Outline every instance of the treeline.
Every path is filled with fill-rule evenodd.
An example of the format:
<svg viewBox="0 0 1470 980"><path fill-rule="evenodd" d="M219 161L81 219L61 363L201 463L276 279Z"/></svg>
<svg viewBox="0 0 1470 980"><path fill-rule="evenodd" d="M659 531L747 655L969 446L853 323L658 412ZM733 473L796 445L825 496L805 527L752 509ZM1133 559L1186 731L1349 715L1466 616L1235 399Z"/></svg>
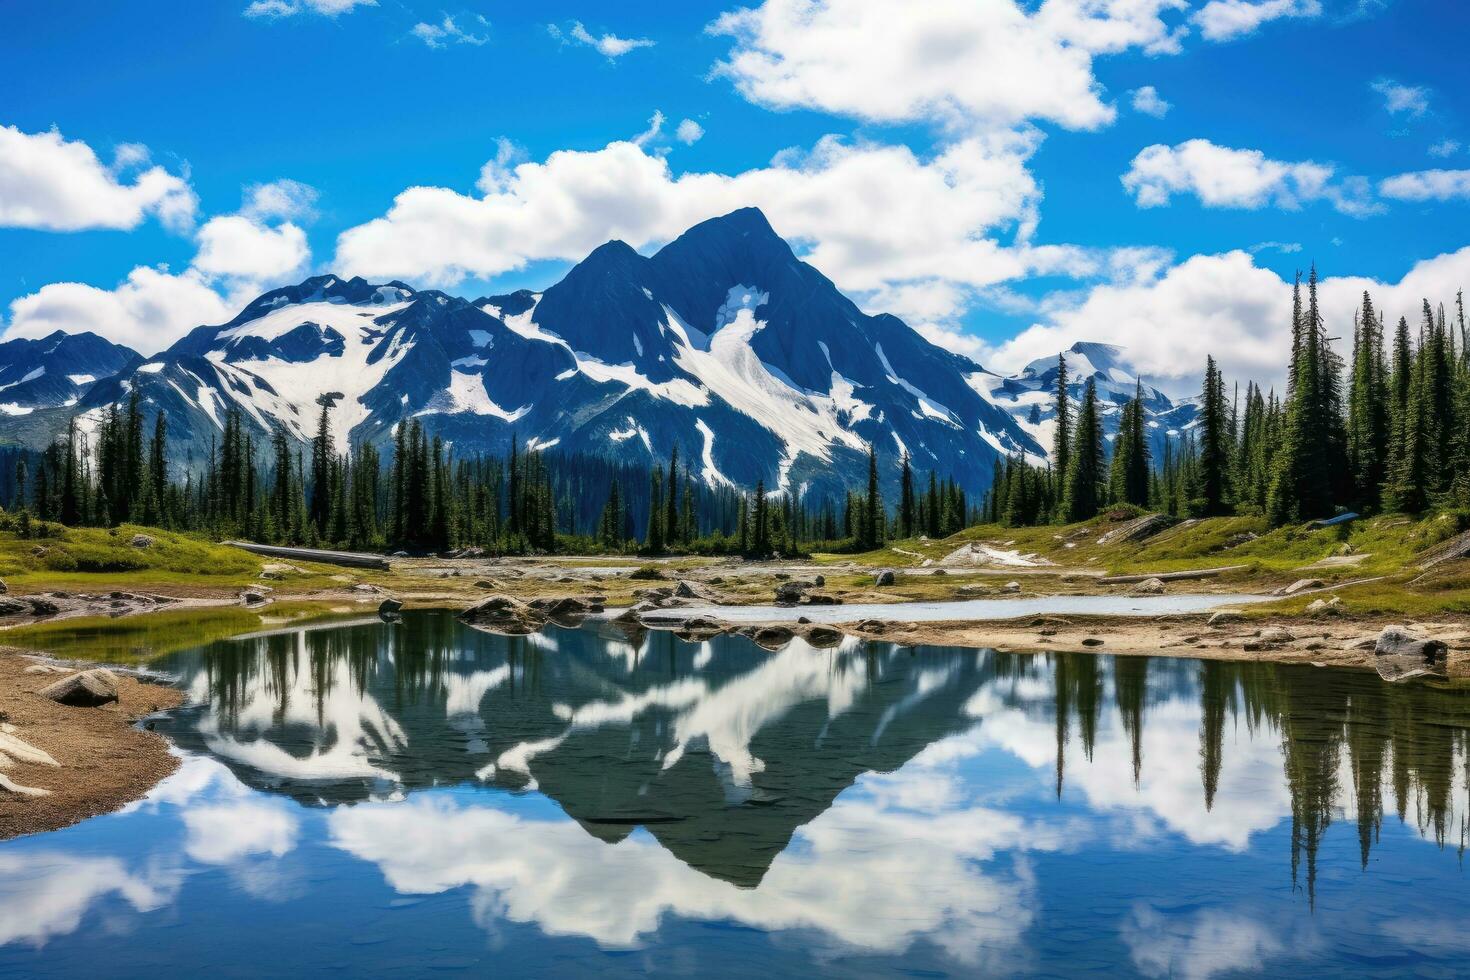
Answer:
<svg viewBox="0 0 1470 980"><path fill-rule="evenodd" d="M148 427L136 392L125 407L112 406L89 435L73 419L65 435L40 454L13 453L14 482L9 501L27 516L72 526L114 526L126 522L271 543L430 552L477 546L495 553L580 552L792 555L811 550L868 550L897 535L954 533L968 519L965 494L955 483L930 474L927 491L920 490L906 456L902 462L901 503L890 518L879 491L878 457L870 452L866 490L848 492L842 501L767 493L762 481L751 494L697 481L674 449L667 466L642 467L603 458L526 451L515 437L507 455L456 458L443 440L412 419L397 427L388 461L371 443L337 454L332 434L332 401L322 399L315 433L304 449L280 428L261 446L237 409L227 413L200 475L186 468L176 480L168 466L168 420L159 412Z"/></svg>
<svg viewBox="0 0 1470 980"><path fill-rule="evenodd" d="M1228 397L1224 380L1213 358L1207 360L1197 419L1190 430L1166 442L1163 460L1150 459L1140 390L1125 404L1111 453L1106 453L1095 389L1089 381L1073 422L1064 357L1059 362L1053 461L1043 468L1018 457L998 465L984 508L986 520L1018 526L1086 520L1108 506L1127 504L1190 517L1242 514L1264 515L1273 526L1332 516L1343 511L1419 513L1435 507L1470 508L1470 349L1462 293L1457 295L1454 320L1425 300L1417 332L1401 316L1390 338L1368 292L1354 317L1351 361L1336 353L1319 308L1315 267L1308 278L1304 303L1300 275L1295 284L1291 317L1292 346L1285 397L1249 381L1243 400Z"/></svg>

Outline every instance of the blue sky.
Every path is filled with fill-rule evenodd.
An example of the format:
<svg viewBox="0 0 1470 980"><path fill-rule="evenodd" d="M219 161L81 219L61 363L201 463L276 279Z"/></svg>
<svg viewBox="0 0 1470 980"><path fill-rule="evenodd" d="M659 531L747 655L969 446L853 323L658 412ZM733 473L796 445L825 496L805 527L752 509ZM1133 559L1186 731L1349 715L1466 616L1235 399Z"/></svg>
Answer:
<svg viewBox="0 0 1470 980"><path fill-rule="evenodd" d="M1461 81L1470 5L1440 0L981 0L772 0L742 9L733 3L422 3L415 0L286 0L113 4L54 0L5 6L0 19L0 269L0 310L12 335L87 328L153 350L270 287L323 270L405 280L465 294L549 283L594 244L617 235L648 252L692 221L748 203L764 207L776 228L866 307L895 311L939 341L1007 369L1082 336L1127 344L1151 377L1187 379L1209 348L1239 375L1269 376L1280 356L1283 280L1315 259L1339 316L1369 287L1397 314L1428 298L1448 303L1470 264L1464 227L1470 192L1470 94ZM657 112L664 125L637 143Z"/></svg>

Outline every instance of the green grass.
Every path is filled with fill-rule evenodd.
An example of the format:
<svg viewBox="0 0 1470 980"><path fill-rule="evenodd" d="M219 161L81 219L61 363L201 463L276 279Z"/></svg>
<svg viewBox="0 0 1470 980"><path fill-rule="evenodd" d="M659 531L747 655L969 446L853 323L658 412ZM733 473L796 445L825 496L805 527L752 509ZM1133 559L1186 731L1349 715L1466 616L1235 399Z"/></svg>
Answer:
<svg viewBox="0 0 1470 980"><path fill-rule="evenodd" d="M209 643L261 629L331 619L344 613L321 603L277 603L258 611L236 606L218 606L163 611L114 619L107 617L82 617L50 621L0 632L0 643L64 658L80 658L111 663L142 663L175 651ZM363 609L352 609L351 615L363 615Z"/></svg>
<svg viewBox="0 0 1470 980"><path fill-rule="evenodd" d="M130 525L109 529L87 528L66 528L47 524L47 536L20 537L12 532L0 532L0 577L21 582L31 578L48 581L77 573L91 578L102 575L122 575L130 578L244 581L258 576L263 561L239 549L215 544L199 536ZM131 542L139 533L154 539L150 547L134 547Z"/></svg>

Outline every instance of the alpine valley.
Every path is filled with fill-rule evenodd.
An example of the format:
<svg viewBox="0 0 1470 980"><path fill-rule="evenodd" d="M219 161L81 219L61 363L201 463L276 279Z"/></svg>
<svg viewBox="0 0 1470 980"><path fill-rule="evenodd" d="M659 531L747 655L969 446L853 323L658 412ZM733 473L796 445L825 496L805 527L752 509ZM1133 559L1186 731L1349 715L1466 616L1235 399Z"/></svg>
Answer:
<svg viewBox="0 0 1470 980"><path fill-rule="evenodd" d="M996 461L1019 454L1043 464L1052 443L1057 357L1040 360L1008 378L930 342L895 316L866 314L817 270L799 259L757 209L744 209L697 225L649 257L616 240L599 247L543 293L525 291L470 300L397 282L376 283L325 275L263 294L225 325L199 327L151 359L86 333L0 343L0 440L40 448L63 433L73 416L85 432L137 390L148 414L166 414L172 459L182 467L202 467L232 407L261 444L279 427L302 444L312 436L322 395L334 402L333 430L339 452L366 442L387 445L399 423L414 417L461 456L508 450L514 436L527 448L654 462L680 446L705 484L835 495L866 480L868 447L895 459L907 452L918 470L935 470L977 493L989 486ZM1095 380L1109 434L1137 384L1119 348L1087 342L1067 351L1070 394L1078 399L1087 380ZM1195 407L1141 387L1153 451L1194 422ZM885 483L896 478L896 467L884 467Z"/></svg>

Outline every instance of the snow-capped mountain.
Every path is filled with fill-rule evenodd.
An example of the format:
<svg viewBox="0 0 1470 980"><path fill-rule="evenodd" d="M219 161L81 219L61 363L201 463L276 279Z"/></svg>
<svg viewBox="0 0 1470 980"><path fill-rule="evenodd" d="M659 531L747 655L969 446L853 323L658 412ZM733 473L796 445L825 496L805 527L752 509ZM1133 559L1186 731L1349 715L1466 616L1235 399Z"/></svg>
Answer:
<svg viewBox="0 0 1470 980"><path fill-rule="evenodd" d="M114 344L92 333L69 334L59 330L41 339L18 339L0 343L0 414L14 418L30 415L38 410L76 405L84 393L98 381L125 371L141 361L141 357L128 348Z"/></svg>
<svg viewBox="0 0 1470 980"><path fill-rule="evenodd" d="M830 494L865 482L867 447L876 446L887 486L897 483L897 461L906 451L917 469L951 475L972 491L987 487L995 460L1019 452L1040 463L1050 448L1055 361L1039 361L1015 377L1002 378L969 359L935 346L894 316L865 314L818 271L798 258L756 209L747 209L701 223L649 257L616 240L599 247L549 289L468 300L406 285L322 276L263 294L223 326L200 326L166 351L145 360L117 347L111 369L70 367L73 382L88 385L37 405L25 427L0 417L0 432L40 446L80 412L84 429L137 390L151 412L165 412L176 461L188 465L201 461L234 407L262 444L278 426L299 442L312 437L322 395L334 395L333 429L339 451L366 442L386 445L399 424L415 418L459 453L504 452L516 436L523 445L648 462L665 461L676 444L704 483ZM1074 397L1092 375L1113 417L1134 386L1117 347L1079 343L1068 355ZM56 375L37 352L33 363L19 358L0 364L16 392ZM1181 410L1153 388L1144 389L1153 422ZM1 345L102 344L95 336L56 337Z"/></svg>
<svg viewBox="0 0 1470 980"><path fill-rule="evenodd" d="M524 292L469 301L433 291L324 276L262 295L227 324L197 328L171 348L91 387L77 407L86 423L137 388L151 411L164 411L179 461L199 461L233 406L262 440L279 425L299 441L313 433L321 394L337 393L333 424L339 450L363 442L388 443L397 424L414 417L461 453L504 452L515 433L525 446L664 461L676 444L705 483L828 493L863 482L870 443L889 464L908 451L920 470L936 469L977 490L987 485L994 459L1019 451L1040 459L1045 450L1015 419L988 399L980 365L930 344L895 317L866 315L818 271L798 259L757 210L747 209L700 224L649 257L618 241L601 246L544 293ZM884 465L885 482L896 480L896 466Z"/></svg>
<svg viewBox="0 0 1470 980"><path fill-rule="evenodd" d="M1198 410L1194 399L1172 400L1160 390L1140 381L1121 347L1095 342L1078 342L1060 355L1037 359L1009 378L989 375L988 397L994 404L1007 410L1022 428L1050 452L1056 431L1055 397L1060 357L1066 360L1069 399L1079 405L1089 379L1095 383L1105 435L1111 440L1120 425L1123 404L1141 393L1150 445L1155 459L1161 459L1165 438L1176 438L1194 426Z"/></svg>

